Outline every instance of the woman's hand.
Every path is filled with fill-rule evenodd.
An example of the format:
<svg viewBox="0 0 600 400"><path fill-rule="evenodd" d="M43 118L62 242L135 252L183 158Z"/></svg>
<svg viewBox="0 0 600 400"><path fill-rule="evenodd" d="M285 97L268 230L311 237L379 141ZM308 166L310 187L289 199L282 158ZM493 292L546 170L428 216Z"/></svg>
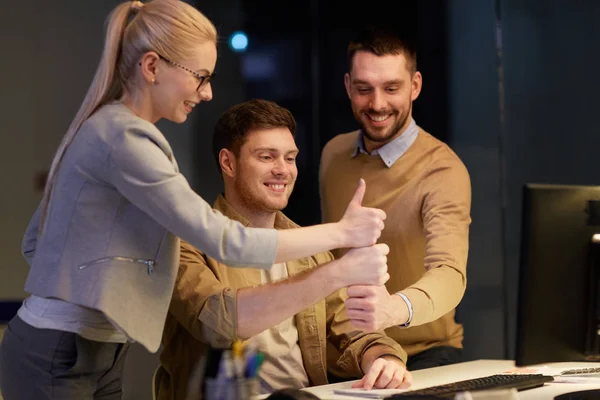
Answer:
<svg viewBox="0 0 600 400"><path fill-rule="evenodd" d="M342 218L338 223L342 240L342 247L362 247L374 245L381 235L381 232L384 228L384 222L386 215L384 211L379 209L373 208L363 207L362 202L366 189L366 182L361 178L359 182L359 185Z"/></svg>

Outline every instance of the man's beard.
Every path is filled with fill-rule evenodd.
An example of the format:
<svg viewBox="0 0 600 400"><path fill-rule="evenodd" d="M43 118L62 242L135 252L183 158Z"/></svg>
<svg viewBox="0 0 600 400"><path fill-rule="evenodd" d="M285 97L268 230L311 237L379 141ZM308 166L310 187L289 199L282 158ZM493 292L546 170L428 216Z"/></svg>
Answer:
<svg viewBox="0 0 600 400"><path fill-rule="evenodd" d="M234 184L237 193L247 209L254 213L261 214L266 214L280 211L284 209L290 199L288 198L283 206L279 205L271 204L266 197L262 197L263 193L261 193L259 189L251 187L247 182L242 175L235 179ZM288 187L292 184L289 180L288 182ZM257 192L253 191L256 189Z"/></svg>
<svg viewBox="0 0 600 400"><path fill-rule="evenodd" d="M388 132L382 136L376 136L371 133L364 125L359 117L355 116L356 119L359 124L364 136L370 141L376 143L384 143L388 142L391 138L395 137L398 133L405 125L411 112L412 108L412 103L411 101L409 109L403 117L403 118L391 127L390 127ZM378 114L372 110L368 110L367 113Z"/></svg>

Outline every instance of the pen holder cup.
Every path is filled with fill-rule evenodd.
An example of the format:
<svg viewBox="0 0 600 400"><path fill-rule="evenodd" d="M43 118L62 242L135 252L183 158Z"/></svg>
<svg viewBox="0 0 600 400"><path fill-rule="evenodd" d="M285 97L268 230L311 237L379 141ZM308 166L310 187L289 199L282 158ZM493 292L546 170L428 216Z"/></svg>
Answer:
<svg viewBox="0 0 600 400"><path fill-rule="evenodd" d="M258 393L258 379L254 378L233 379L221 380L213 378L205 378L204 395L204 400L249 400L250 398Z"/></svg>

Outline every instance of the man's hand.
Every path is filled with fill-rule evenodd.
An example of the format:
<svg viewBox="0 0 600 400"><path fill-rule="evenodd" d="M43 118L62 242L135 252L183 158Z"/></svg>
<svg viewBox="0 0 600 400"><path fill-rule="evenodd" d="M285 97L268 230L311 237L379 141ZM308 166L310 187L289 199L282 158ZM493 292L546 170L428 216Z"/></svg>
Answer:
<svg viewBox="0 0 600 400"><path fill-rule="evenodd" d="M362 202L366 189L366 184L364 180L360 179L359 185L352 199L348 205L344 215L337 225L339 229L341 240L341 247L361 247L373 245L381 235L381 232L384 228L384 222L386 215L383 210L374 208L363 207Z"/></svg>
<svg viewBox="0 0 600 400"><path fill-rule="evenodd" d="M387 388L391 389L402 388L408 388L412 382L412 376L410 372L406 370L405 365L398 359L394 357L386 356L376 359L370 366L362 379L352 385L353 388L360 388L369 389L376 388L380 389Z"/></svg>
<svg viewBox="0 0 600 400"><path fill-rule="evenodd" d="M369 286L361 285L347 287L347 293L348 297L345 302L347 311L347 315L351 322L352 326L359 330L370 332L385 329L391 326L404 324L408 320L409 312L407 305L400 296L394 295L390 295L387 289L384 285L373 285Z"/></svg>
<svg viewBox="0 0 600 400"><path fill-rule="evenodd" d="M387 271L387 255L389 252L389 247L384 243L366 247L354 248L345 253L344 256L334 262L336 269L336 280L344 285L344 287L354 285L383 285L389 278Z"/></svg>

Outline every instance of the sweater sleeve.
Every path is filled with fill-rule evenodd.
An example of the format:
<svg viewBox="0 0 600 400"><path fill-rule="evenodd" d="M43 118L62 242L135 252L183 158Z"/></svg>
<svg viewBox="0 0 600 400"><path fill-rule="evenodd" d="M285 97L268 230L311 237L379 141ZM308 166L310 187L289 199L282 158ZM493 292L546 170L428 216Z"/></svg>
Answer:
<svg viewBox="0 0 600 400"><path fill-rule="evenodd" d="M463 163L455 158L449 158L439 162L431 168L422 181L423 193L422 216L426 243L424 264L426 272L418 281L401 292L409 298L414 310L411 326L421 325L437 319L454 309L463 297L466 287L466 267L468 254L471 199L471 187L469 174Z"/></svg>
<svg viewBox="0 0 600 400"><path fill-rule="evenodd" d="M372 354L373 358L378 358L384 355L388 355L395 356L405 364L407 360L407 355L405 350L393 339L387 336L384 331L366 332L362 332L353 328L347 316L344 300L348 299L344 289L332 293L326 300L327 308L327 339L336 349L341 354L336 364L343 369L348 375L358 378L362 377L364 373L361 368L361 362L367 350L376 351L375 355Z"/></svg>
<svg viewBox="0 0 600 400"><path fill-rule="evenodd" d="M267 269L271 267L275 259L277 247L277 233L275 229L248 228L212 209L208 203L192 190L184 176L178 172L169 157L152 137L152 132L148 133L149 126L132 124L125 128L112 145L108 166L108 174L110 181L127 199L154 219L172 233L187 241L209 256L230 266L253 266Z"/></svg>

